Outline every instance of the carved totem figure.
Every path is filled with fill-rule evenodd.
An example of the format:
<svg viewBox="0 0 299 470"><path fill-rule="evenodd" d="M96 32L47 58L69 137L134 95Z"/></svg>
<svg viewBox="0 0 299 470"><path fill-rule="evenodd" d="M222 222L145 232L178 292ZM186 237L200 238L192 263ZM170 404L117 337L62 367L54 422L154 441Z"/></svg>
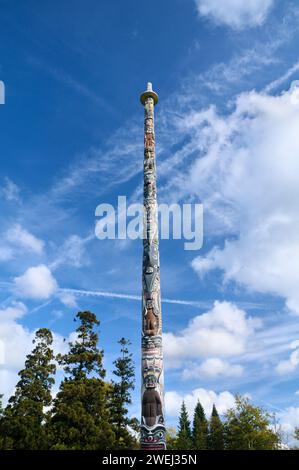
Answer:
<svg viewBox="0 0 299 470"><path fill-rule="evenodd" d="M163 373L162 332L160 286L159 246L158 235L158 216L156 190L155 140L154 127L154 107L158 101L158 96L152 89L152 84L148 83L147 90L141 95L140 99L145 111L144 120L144 229L143 252L142 286L142 378L141 403L142 407L141 426L141 448L148 450L166 450L164 412Z"/></svg>

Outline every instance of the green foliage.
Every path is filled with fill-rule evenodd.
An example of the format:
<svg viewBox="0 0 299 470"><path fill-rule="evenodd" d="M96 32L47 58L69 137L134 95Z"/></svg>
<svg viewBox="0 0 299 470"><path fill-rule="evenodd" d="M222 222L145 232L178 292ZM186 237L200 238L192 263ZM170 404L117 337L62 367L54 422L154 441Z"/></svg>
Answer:
<svg viewBox="0 0 299 470"><path fill-rule="evenodd" d="M51 347L53 341L52 334L48 329L42 328L37 331L33 342L36 346L31 353L27 355L24 368L19 373L20 381L17 383L14 395L10 398L7 406L4 412L1 425L2 437L2 447L6 449L46 449L48 445L44 424L46 417L44 409L50 406L52 401L51 394L51 388L54 383L53 375L55 374L56 367L53 362L54 356Z"/></svg>
<svg viewBox="0 0 299 470"><path fill-rule="evenodd" d="M295 427L294 431L294 435L292 436L296 439L295 440L299 441L299 427ZM293 450L297 450L298 452L299 448L297 443L294 443L294 444L291 449Z"/></svg>
<svg viewBox="0 0 299 470"><path fill-rule="evenodd" d="M191 432L190 423L187 410L184 402L183 401L181 408L179 420L179 427L177 437L176 445L176 449L181 450L191 450L193 445L192 440L192 436Z"/></svg>
<svg viewBox="0 0 299 470"><path fill-rule="evenodd" d="M58 361L66 373L66 378L61 382L60 389L55 399L48 430L51 436L51 449L69 449L73 450L80 449L85 450L112 449L115 437L110 420L109 411L107 406L108 396L111 391L111 386L104 381L105 371L102 364L103 360L103 351L97 348L98 335L94 330L100 323L94 314L88 311L77 313L76 318L80 323L77 329L77 339L69 344L69 350L67 354L58 356Z"/></svg>
<svg viewBox="0 0 299 470"><path fill-rule="evenodd" d="M173 450L177 449L177 433L175 428L174 427L170 427L166 429L166 444L167 450Z"/></svg>
<svg viewBox="0 0 299 470"><path fill-rule="evenodd" d="M3 394L0 394L0 450L3 449L3 443L4 445L3 438L3 409L2 402Z"/></svg>
<svg viewBox="0 0 299 470"><path fill-rule="evenodd" d="M270 428L271 422L271 416L264 410L251 404L248 399L237 395L235 407L227 411L226 415L225 432L226 448L230 450L272 450L277 449L280 442L280 438L279 434Z"/></svg>
<svg viewBox="0 0 299 470"><path fill-rule="evenodd" d="M211 450L223 450L224 448L224 429L215 405L213 405L213 407L211 417L209 422L208 443L208 449Z"/></svg>
<svg viewBox="0 0 299 470"><path fill-rule="evenodd" d="M119 379L112 381L112 385L110 397L110 408L111 420L115 436L115 449L132 448L137 447L137 443L132 433L128 430L128 426L133 429L136 423L131 420L127 417L128 411L128 405L132 404L131 392L134 388L135 371L131 354L128 349L130 342L124 338L121 338L119 342L121 348L120 350L121 356L114 361L115 370L114 368L113 374Z"/></svg>
<svg viewBox="0 0 299 470"><path fill-rule="evenodd" d="M63 366L65 373L69 375L71 380L79 380L85 378L92 373L96 374L99 378L105 378L105 371L102 364L103 360L103 350L97 349L98 335L93 329L101 324L94 313L88 311L78 312L74 320L75 321L79 320L80 324L76 330L77 334L77 341L69 343L69 352L63 355L59 354L57 357L58 363Z"/></svg>
<svg viewBox="0 0 299 470"><path fill-rule="evenodd" d="M83 378L79 380L64 380L61 385L60 390L55 400L49 429L51 436L52 444L51 448L55 450L67 449L72 450L87 450L110 449L114 442L114 434L111 427L105 399L109 389L107 384L99 382L98 378Z"/></svg>
<svg viewBox="0 0 299 470"><path fill-rule="evenodd" d="M65 379L61 382L59 392L52 404L51 392L56 369L52 347L52 332L44 328L37 331L33 340L34 348L31 353L27 355L24 368L19 372L19 379L15 391L4 410L2 406L2 397L0 393L0 450L15 450L22 449L83 450L138 449L139 444L135 436L140 432L140 425L137 419L128 419L128 407L132 402L131 393L134 388L135 373L131 354L129 350L130 342L123 338L119 341L120 347L120 356L114 361L113 380L109 383L105 381L105 371L103 367L103 350L98 348L98 334L96 330L100 323L92 312L85 311L77 313L75 321L79 322L75 340L69 343L68 353L56 356L65 373ZM264 410L251 404L248 399L237 395L235 407L228 410L222 422L214 405L208 423L202 405L198 402L194 411L192 433L185 403L183 401L180 412L178 432L171 428L167 429L166 436L168 450L224 450L271 450L280 448L281 438L279 431L271 419L271 415ZM295 428L294 437L299 440L299 428Z"/></svg>
<svg viewBox="0 0 299 470"><path fill-rule="evenodd" d="M205 415L204 409L199 401L198 401L194 411L194 415L193 424L192 434L193 448L196 450L203 450L207 449L208 425Z"/></svg>

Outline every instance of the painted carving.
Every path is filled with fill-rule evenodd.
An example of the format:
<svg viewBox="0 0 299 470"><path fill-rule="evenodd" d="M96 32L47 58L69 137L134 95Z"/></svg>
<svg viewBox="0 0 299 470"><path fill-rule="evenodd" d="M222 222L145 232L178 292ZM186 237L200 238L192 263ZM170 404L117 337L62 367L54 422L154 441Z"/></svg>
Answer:
<svg viewBox="0 0 299 470"><path fill-rule="evenodd" d="M164 410L162 337L162 326L160 292L160 275L158 233L157 201L155 153L154 114L154 107L158 99L157 95L152 90L150 85L147 90L141 96L141 101L144 106L145 115L144 120L144 227L143 254L142 281L142 379L141 402L142 406L141 429L141 448L148 450L160 450L166 448L165 437Z"/></svg>
<svg viewBox="0 0 299 470"><path fill-rule="evenodd" d="M144 419L146 425L150 427L156 425L157 417L162 416L162 403L161 398L158 392L154 388L150 388L145 390L142 401L142 415Z"/></svg>
<svg viewBox="0 0 299 470"><path fill-rule="evenodd" d="M165 440L165 428L162 420L162 424L158 424L152 427L148 427L145 425L142 426L141 433L142 448L146 450L164 450L166 445L162 442Z"/></svg>
<svg viewBox="0 0 299 470"><path fill-rule="evenodd" d="M158 332L159 320L158 315L154 313L154 309L152 300L147 300L146 302L145 317L144 334L146 335L153 336L157 334Z"/></svg>

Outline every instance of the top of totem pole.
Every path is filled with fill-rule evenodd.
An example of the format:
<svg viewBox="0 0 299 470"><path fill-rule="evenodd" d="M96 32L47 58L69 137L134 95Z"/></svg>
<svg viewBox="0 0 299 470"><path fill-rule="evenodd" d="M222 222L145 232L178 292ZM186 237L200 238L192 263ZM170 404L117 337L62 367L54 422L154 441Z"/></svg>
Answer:
<svg viewBox="0 0 299 470"><path fill-rule="evenodd" d="M157 93L154 92L152 88L152 84L153 83L149 82L147 84L147 90L141 94L140 99L140 100L143 105L145 104L145 100L149 97L152 97L155 105L158 103L158 97Z"/></svg>

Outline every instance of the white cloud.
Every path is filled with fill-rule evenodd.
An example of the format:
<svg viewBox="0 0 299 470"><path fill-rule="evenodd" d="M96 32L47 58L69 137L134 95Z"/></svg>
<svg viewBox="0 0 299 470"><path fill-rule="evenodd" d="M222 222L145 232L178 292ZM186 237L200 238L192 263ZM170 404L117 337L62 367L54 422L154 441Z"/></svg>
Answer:
<svg viewBox="0 0 299 470"><path fill-rule="evenodd" d="M0 378L1 390L1 394L3 394L3 405L5 406L6 403L10 396L13 394L15 386L18 380L18 376L17 372L6 369L1 369L0 367Z"/></svg>
<svg viewBox="0 0 299 470"><path fill-rule="evenodd" d="M17 258L17 254L29 251L39 255L43 253L44 246L44 242L36 237L25 229L19 224L15 224L6 231L3 235L3 242L0 248L0 261L8 261L13 258Z"/></svg>
<svg viewBox="0 0 299 470"><path fill-rule="evenodd" d="M202 141L204 156L196 161L187 178L189 190L202 195L207 215L220 230L226 230L235 236L227 240L222 248L216 246L206 255L193 260L193 268L202 276L212 269L222 269L225 281L234 281L254 291L284 296L288 308L299 314L299 265L297 261L299 254L299 207L297 202L299 198L299 142L298 138L299 118L299 88L295 85L290 91L278 96L269 96L255 92L245 93L238 97L235 110L228 116L219 116L214 108L207 111L195 114L185 124L198 130L197 139L203 137Z"/></svg>
<svg viewBox="0 0 299 470"><path fill-rule="evenodd" d="M13 181L6 177L2 186L0 190L0 194L6 201L13 202L19 202L20 198L19 193L20 193L20 189Z"/></svg>
<svg viewBox="0 0 299 470"><path fill-rule="evenodd" d="M199 364L194 363L187 366L189 367L184 368L182 375L184 379L192 379L204 377L212 378L225 377L240 377L243 373L243 366L236 364L232 364L219 358L210 358Z"/></svg>
<svg viewBox="0 0 299 470"><path fill-rule="evenodd" d="M188 326L177 335L170 333L163 334L164 349L166 362L167 367L180 367L182 362L185 358L196 359L200 357L217 356L228 356L240 354L244 352L246 344L248 338L255 330L261 326L261 321L247 316L245 311L240 309L235 305L229 302L220 302L216 301L212 309L201 315L196 316L189 322Z"/></svg>
<svg viewBox="0 0 299 470"><path fill-rule="evenodd" d="M44 265L38 265L40 266L31 267L26 270L24 274L14 279L15 283L15 287L18 294L29 298L38 299L47 299L53 294L54 294L58 287L56 281L48 267Z"/></svg>
<svg viewBox="0 0 299 470"><path fill-rule="evenodd" d="M217 24L223 24L231 27L235 29L242 29L247 27L260 26L264 21L273 3L273 0L195 0L198 12L202 16L207 17L212 20Z"/></svg>
<svg viewBox="0 0 299 470"><path fill-rule="evenodd" d="M0 393L4 394L5 403L9 397L13 392L15 386L18 380L18 371L23 368L26 356L33 348L32 342L35 332L18 323L18 319L27 312L26 306L20 302L14 302L5 309L0 310L0 382L1 386ZM59 334L53 332L53 346L54 354L67 352L68 346L68 341L76 339L76 333L71 333L66 340Z"/></svg>
<svg viewBox="0 0 299 470"><path fill-rule="evenodd" d="M288 407L287 409L282 412L278 415L281 425L283 432L284 432L289 435L290 438L292 438L296 427L299 427L299 407ZM298 446L298 441L296 443Z"/></svg>
<svg viewBox="0 0 299 470"><path fill-rule="evenodd" d="M76 235L72 235L68 237L65 241L61 247L60 245L55 261L51 264L51 268L55 269L63 264L68 264L78 268L87 263L87 259L85 245L95 237L93 233L85 238L82 238Z"/></svg>
<svg viewBox="0 0 299 470"><path fill-rule="evenodd" d="M0 366L4 363L5 359L5 347L4 343L0 338Z"/></svg>
<svg viewBox="0 0 299 470"><path fill-rule="evenodd" d="M13 318L7 318L0 321L0 341L2 345L3 354L2 361L3 369L11 370L16 372L18 370L23 366L26 354L29 353L33 337L33 333L21 325L15 322Z"/></svg>
<svg viewBox="0 0 299 470"><path fill-rule="evenodd" d="M276 368L276 371L281 375L290 373L294 371L296 371L295 370L299 364L299 341L295 341L290 344L290 348L294 350L290 355L288 360L281 360L278 364Z"/></svg>
<svg viewBox="0 0 299 470"><path fill-rule="evenodd" d="M70 292L66 292L62 291L59 294L59 298L60 300L66 307L71 308L77 308L77 304L76 299L74 294Z"/></svg>
<svg viewBox="0 0 299 470"><path fill-rule="evenodd" d="M37 254L42 254L44 246L44 242L36 237L30 233L19 224L17 224L12 227L6 232L6 238L8 242L13 244L21 248L27 249Z"/></svg>
<svg viewBox="0 0 299 470"><path fill-rule="evenodd" d="M27 313L27 307L21 302L12 302L12 304L4 309L0 309L0 321L18 319L16 318L21 318L23 315Z"/></svg>
<svg viewBox="0 0 299 470"><path fill-rule="evenodd" d="M202 388L197 388L186 394L179 393L175 391L169 391L165 393L165 406L167 415L171 417L177 417L179 413L183 401L184 401L189 414L189 418L193 418L193 412L198 400L199 400L203 407L207 416L211 415L212 408L214 403L220 415L224 413L230 408L234 406L235 402L234 396L229 391L224 391L217 394L216 392Z"/></svg>

